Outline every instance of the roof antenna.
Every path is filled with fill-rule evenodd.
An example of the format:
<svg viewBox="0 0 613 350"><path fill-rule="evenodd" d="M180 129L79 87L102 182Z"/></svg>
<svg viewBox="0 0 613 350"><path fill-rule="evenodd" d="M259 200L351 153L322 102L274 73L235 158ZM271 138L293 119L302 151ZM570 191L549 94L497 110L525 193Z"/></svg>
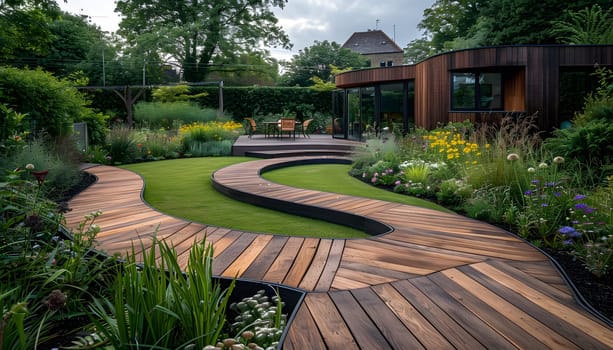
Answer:
<svg viewBox="0 0 613 350"><path fill-rule="evenodd" d="M378 29L379 25L380 19L376 19L376 23L375 30L378 30L379 28Z"/></svg>

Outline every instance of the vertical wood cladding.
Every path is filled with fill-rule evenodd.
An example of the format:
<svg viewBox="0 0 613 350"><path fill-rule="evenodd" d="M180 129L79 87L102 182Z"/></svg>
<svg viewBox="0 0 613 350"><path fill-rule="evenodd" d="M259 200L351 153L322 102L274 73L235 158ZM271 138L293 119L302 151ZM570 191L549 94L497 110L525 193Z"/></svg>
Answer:
<svg viewBox="0 0 613 350"><path fill-rule="evenodd" d="M336 77L337 88L345 88L372 85L394 81L415 80L415 125L431 129L442 123L468 119L477 121L489 113L470 111L451 111L451 71L474 71L499 72L503 74L504 110L488 115L501 114L509 112L524 112L529 115L536 114L539 125L542 130L550 130L559 126L559 107L560 71L561 67L576 67L613 66L613 45L576 45L570 46L553 45L549 46L508 46L481 48L450 52L434 56L414 65L361 70L344 73Z"/></svg>

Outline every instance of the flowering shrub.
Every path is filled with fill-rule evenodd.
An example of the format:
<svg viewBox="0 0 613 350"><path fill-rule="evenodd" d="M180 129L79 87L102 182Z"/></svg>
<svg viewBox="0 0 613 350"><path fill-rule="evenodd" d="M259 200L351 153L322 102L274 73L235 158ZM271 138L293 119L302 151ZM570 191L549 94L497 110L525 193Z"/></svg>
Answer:
<svg viewBox="0 0 613 350"><path fill-rule="evenodd" d="M239 135L239 131L243 126L239 123L232 121L223 123L219 122L195 123L182 126L179 130L179 136L184 152L189 152L190 149L198 149L202 147L199 144L211 142L220 142L226 140L235 140Z"/></svg>

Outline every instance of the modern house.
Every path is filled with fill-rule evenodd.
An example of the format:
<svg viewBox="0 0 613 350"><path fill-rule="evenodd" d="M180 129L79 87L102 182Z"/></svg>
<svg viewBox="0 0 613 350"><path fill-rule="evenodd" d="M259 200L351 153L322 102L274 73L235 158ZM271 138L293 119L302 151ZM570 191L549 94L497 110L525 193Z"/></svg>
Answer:
<svg viewBox="0 0 613 350"><path fill-rule="evenodd" d="M403 50L381 30L371 30L364 32L355 32L350 37L341 47L351 50L360 54L369 60L371 67L397 66L403 64L404 54Z"/></svg>
<svg viewBox="0 0 613 350"><path fill-rule="evenodd" d="M598 66L613 66L613 45L531 45L487 47L448 52L437 55L413 65L370 68L346 72L336 76L336 85L339 90L335 91L333 100L334 116L333 132L335 137L359 140L364 138L366 132L377 132L384 128L400 128L404 131L414 127L432 129L442 124L465 121L482 122L495 121L506 115L536 115L540 130L548 131L565 126L577 110L581 110L586 94L596 86L596 79L592 74Z"/></svg>

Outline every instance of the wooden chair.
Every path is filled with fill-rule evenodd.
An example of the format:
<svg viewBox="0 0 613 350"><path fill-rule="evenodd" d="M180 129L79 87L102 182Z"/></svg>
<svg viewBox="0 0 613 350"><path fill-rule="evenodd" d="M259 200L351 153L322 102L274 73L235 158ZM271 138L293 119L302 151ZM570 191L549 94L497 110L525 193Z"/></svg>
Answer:
<svg viewBox="0 0 613 350"><path fill-rule="evenodd" d="M310 137L308 133L308 129L313 120L314 119L306 119L302 124L302 132L304 137Z"/></svg>
<svg viewBox="0 0 613 350"><path fill-rule="evenodd" d="M282 118L279 122L279 135L282 139L284 131L288 133L288 137L292 135L295 140L295 132L296 126L295 119L291 119Z"/></svg>
<svg viewBox="0 0 613 350"><path fill-rule="evenodd" d="M243 119L248 122L248 124L246 128L247 134L248 132L248 136L250 139L255 132L256 132L257 128L257 126L255 120L252 118L247 117Z"/></svg>

